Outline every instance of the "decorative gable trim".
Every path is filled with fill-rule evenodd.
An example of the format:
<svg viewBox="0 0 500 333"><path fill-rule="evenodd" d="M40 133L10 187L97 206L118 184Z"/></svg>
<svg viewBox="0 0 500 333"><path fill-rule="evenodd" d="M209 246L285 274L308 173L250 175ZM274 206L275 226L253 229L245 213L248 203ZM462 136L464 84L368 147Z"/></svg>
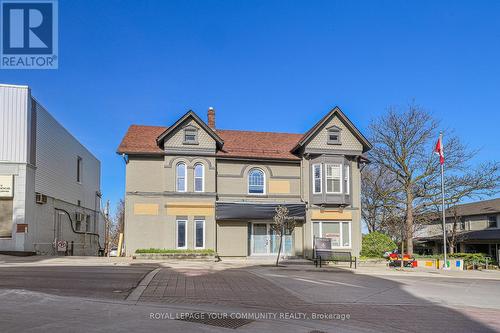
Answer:
<svg viewBox="0 0 500 333"><path fill-rule="evenodd" d="M363 153L371 149L372 145L361 133L348 118L340 109L340 108L336 106L318 122L301 138L297 144L290 152L294 153L300 148L307 144L322 127L328 122L336 115L346 126L361 143L363 146Z"/></svg>
<svg viewBox="0 0 500 333"><path fill-rule="evenodd" d="M224 142L217 134L213 129L212 129L191 110L190 110L178 120L172 126L167 129L161 134L156 139L158 145L161 146L167 137L172 133L182 124L187 120L191 118L192 119L215 140L217 145L219 149L223 146ZM192 127L198 130L195 126L189 125L185 127Z"/></svg>

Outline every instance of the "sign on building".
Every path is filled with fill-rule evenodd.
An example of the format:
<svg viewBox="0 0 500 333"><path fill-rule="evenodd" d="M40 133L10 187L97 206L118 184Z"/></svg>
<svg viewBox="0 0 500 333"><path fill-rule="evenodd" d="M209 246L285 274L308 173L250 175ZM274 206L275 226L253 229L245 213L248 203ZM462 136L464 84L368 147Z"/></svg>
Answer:
<svg viewBox="0 0 500 333"><path fill-rule="evenodd" d="M316 250L331 250L332 247L331 240L330 238L322 238L316 237L315 239L315 243L314 245Z"/></svg>
<svg viewBox="0 0 500 333"><path fill-rule="evenodd" d="M13 196L13 176L11 175L0 175L0 197L5 198L12 198Z"/></svg>

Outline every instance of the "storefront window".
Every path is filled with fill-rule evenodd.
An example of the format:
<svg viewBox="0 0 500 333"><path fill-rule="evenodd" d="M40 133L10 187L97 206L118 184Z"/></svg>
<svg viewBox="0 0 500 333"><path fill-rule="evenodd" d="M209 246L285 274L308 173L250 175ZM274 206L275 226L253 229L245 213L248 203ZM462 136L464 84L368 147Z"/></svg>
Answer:
<svg viewBox="0 0 500 333"><path fill-rule="evenodd" d="M13 201L10 197L9 199L0 199L0 238L12 238L13 214Z"/></svg>
<svg viewBox="0 0 500 333"><path fill-rule="evenodd" d="M351 247L351 222L313 222L313 236L323 238L330 238L331 240L332 249L339 248L347 248Z"/></svg>

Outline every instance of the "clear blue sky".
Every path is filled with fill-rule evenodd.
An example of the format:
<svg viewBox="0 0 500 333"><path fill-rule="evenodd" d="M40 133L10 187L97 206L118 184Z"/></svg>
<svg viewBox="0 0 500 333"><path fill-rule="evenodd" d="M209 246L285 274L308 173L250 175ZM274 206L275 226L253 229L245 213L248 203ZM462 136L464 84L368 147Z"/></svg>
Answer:
<svg viewBox="0 0 500 333"><path fill-rule="evenodd" d="M101 160L103 196L114 203L124 195L124 163L115 151L129 124L169 125L191 108L205 118L208 106L216 107L218 128L245 129L290 132L304 132L334 106L338 105L363 132L371 119L380 114L390 105L407 103L413 99L433 112L448 127L455 129L471 147L482 148L477 160L499 159L500 89L500 2L492 1L274 1L119 1L59 0L59 69L42 71L0 70L0 82L31 85L34 95L52 114Z"/></svg>

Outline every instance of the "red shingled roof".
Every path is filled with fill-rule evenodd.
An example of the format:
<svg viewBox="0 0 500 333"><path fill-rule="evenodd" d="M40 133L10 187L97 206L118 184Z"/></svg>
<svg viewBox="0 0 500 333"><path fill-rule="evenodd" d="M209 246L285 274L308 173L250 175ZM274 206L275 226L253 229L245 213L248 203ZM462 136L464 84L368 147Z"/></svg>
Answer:
<svg viewBox="0 0 500 333"><path fill-rule="evenodd" d="M217 153L218 156L225 157L264 158L299 160L299 158L290 152L300 139L302 134L279 133L269 132L242 131L234 130L217 130L217 132L224 141L224 145L221 151Z"/></svg>
<svg viewBox="0 0 500 333"><path fill-rule="evenodd" d="M275 159L298 160L300 159L290 152L303 135L299 134L264 132L229 130L216 130L216 133L221 137L224 142L222 150L217 152L217 156L223 157L242 158L264 158ZM117 150L118 153L135 154L161 154L164 152L157 146L156 139L168 128L164 127L153 126L131 125Z"/></svg>
<svg viewBox="0 0 500 333"><path fill-rule="evenodd" d="M135 154L133 153L140 154L162 154L163 150L157 145L156 138L162 134L168 127L155 126L135 125L131 125L128 130L118 148L117 153Z"/></svg>

